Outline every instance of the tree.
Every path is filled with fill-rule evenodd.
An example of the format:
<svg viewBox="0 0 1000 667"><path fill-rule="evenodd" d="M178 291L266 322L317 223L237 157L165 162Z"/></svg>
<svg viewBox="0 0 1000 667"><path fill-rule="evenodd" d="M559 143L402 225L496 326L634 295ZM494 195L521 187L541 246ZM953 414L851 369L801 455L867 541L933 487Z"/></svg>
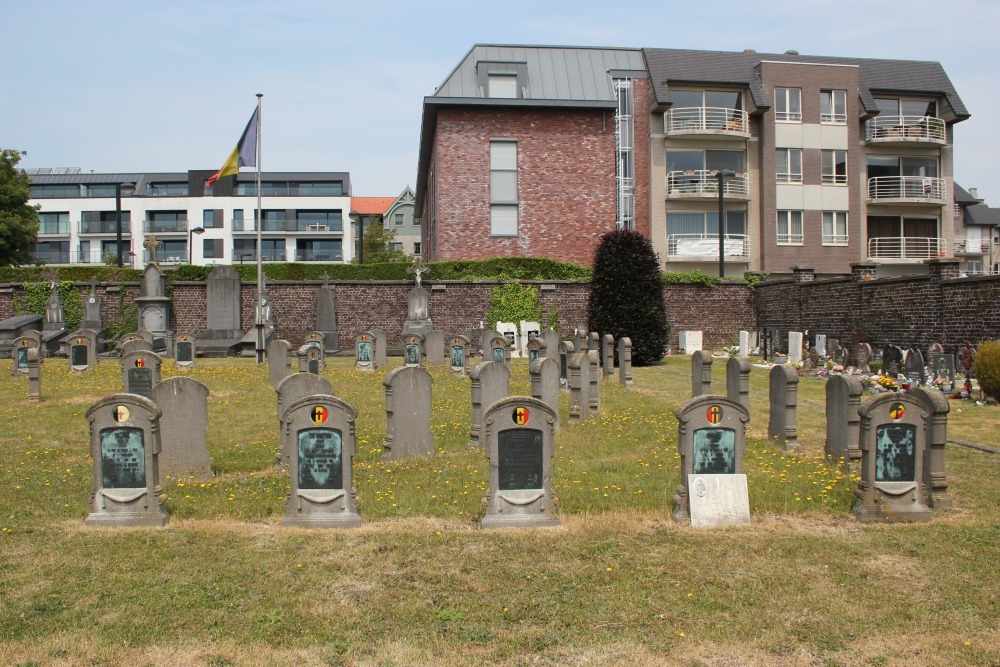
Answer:
<svg viewBox="0 0 1000 667"><path fill-rule="evenodd" d="M0 149L0 266L10 265L15 266L28 263L32 261L31 248L36 239L39 227L38 206L29 206L27 203L31 197L30 190L30 178L24 170L16 167L24 153L13 149Z"/></svg>
<svg viewBox="0 0 1000 667"><path fill-rule="evenodd" d="M634 365L647 365L662 359L669 334L663 298L663 281L657 256L649 239L635 231L622 229L606 233L595 252L589 302L589 329L602 335L611 333L616 339L625 335L632 340L632 360Z"/></svg>
<svg viewBox="0 0 1000 667"><path fill-rule="evenodd" d="M395 237L395 230L385 230L383 221L380 219L372 222L363 235L363 261L367 263L390 262L400 262L408 260L405 254L402 250L392 248L391 244Z"/></svg>

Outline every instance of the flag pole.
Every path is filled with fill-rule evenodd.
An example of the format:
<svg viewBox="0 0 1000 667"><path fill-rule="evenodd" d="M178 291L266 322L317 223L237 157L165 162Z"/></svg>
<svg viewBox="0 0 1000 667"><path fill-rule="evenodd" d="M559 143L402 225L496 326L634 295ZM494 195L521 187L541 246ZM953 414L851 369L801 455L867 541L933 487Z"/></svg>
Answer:
<svg viewBox="0 0 1000 667"><path fill-rule="evenodd" d="M257 212L256 210L257 234L257 301L255 326L256 330L256 359L258 364L264 363L265 359L264 339L265 335L263 278L262 261L262 234L261 179L261 111L263 94L259 92L256 96L258 101L257 114L256 172Z"/></svg>

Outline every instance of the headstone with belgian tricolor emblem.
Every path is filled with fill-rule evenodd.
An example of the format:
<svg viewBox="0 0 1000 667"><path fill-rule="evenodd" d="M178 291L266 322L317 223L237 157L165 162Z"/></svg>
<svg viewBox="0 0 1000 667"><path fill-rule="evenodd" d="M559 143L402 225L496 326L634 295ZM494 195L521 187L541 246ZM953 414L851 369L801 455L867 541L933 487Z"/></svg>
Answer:
<svg viewBox="0 0 1000 667"><path fill-rule="evenodd" d="M307 336L303 344L317 347L319 348L321 357L325 357L326 347L326 335L320 331L311 331Z"/></svg>
<svg viewBox="0 0 1000 667"><path fill-rule="evenodd" d="M189 334L183 333L176 333L174 336L174 358L176 366L186 367L190 367L194 365L195 350L194 345L195 337Z"/></svg>
<svg viewBox="0 0 1000 667"><path fill-rule="evenodd" d="M547 356L545 355L547 344L539 335L530 339L527 344L527 354L529 365L538 359Z"/></svg>
<svg viewBox="0 0 1000 667"><path fill-rule="evenodd" d="M424 354L424 341L423 336L417 333L408 333L403 338L403 358L404 366L413 367L422 367Z"/></svg>
<svg viewBox="0 0 1000 667"><path fill-rule="evenodd" d="M307 344L300 347L297 352L298 362L298 371L304 373L310 373L316 375L320 374L324 366L324 361L321 348L316 346Z"/></svg>
<svg viewBox="0 0 1000 667"><path fill-rule="evenodd" d="M124 392L131 394L137 394L146 398L152 398L152 389L160 380L160 372L162 361L159 355L152 351L142 350L123 355L120 360L123 376Z"/></svg>
<svg viewBox="0 0 1000 667"><path fill-rule="evenodd" d="M470 339L463 335L457 335L449 339L448 354L450 367L454 374L460 376L464 377L469 364L470 346Z"/></svg>
<svg viewBox="0 0 1000 667"><path fill-rule="evenodd" d="M489 338L483 357L483 361L492 361L510 366L511 352L512 348L507 337L498 334Z"/></svg>
<svg viewBox="0 0 1000 667"><path fill-rule="evenodd" d="M405 366L391 370L382 380L385 390L386 434L383 444L386 459L399 460L419 456L432 456L434 448L434 437L430 426L432 405L432 377L425 369L415 366Z"/></svg>
<svg viewBox="0 0 1000 667"><path fill-rule="evenodd" d="M71 370L76 371L84 371L97 363L97 332L87 329L81 329L74 332L69 339L69 357Z"/></svg>
<svg viewBox="0 0 1000 667"><path fill-rule="evenodd" d="M279 381L275 388L277 401L277 409L279 429L279 435L284 432L284 424L281 417L290 405L303 398L312 395L332 395L332 385L327 379L319 375L310 373L294 373ZM281 463L288 465L291 452L283 449L280 457Z"/></svg>
<svg viewBox="0 0 1000 667"><path fill-rule="evenodd" d="M364 332L356 336L355 341L355 349L356 369L362 371L374 371L377 367L375 360L376 348L377 342L375 336L370 332Z"/></svg>
<svg viewBox="0 0 1000 667"><path fill-rule="evenodd" d="M554 452L555 414L549 406L537 399L517 396L505 398L490 404L484 416L485 442L489 465L489 485L482 526L488 528L559 525L551 483L551 462Z"/></svg>
<svg viewBox="0 0 1000 667"><path fill-rule="evenodd" d="M681 481L674 496L675 506L672 515L677 522L691 521L695 526L727 525L742 525L749 522L749 505L746 494L746 481L743 464L746 442L746 427L750 419L748 410L737 402L721 396L708 394L692 398L680 405L675 413L679 423L678 448L680 456Z"/></svg>
<svg viewBox="0 0 1000 667"><path fill-rule="evenodd" d="M11 345L11 355L13 360L12 377L27 375L28 371L28 350L32 348L41 349L41 334L36 331L29 331L14 339Z"/></svg>
<svg viewBox="0 0 1000 667"><path fill-rule="evenodd" d="M289 452L290 488L283 525L310 528L346 528L359 526L361 522L353 486L353 457L356 451L355 423L357 412L353 407L335 396L318 394L301 398L290 405L282 416L282 437L283 449Z"/></svg>

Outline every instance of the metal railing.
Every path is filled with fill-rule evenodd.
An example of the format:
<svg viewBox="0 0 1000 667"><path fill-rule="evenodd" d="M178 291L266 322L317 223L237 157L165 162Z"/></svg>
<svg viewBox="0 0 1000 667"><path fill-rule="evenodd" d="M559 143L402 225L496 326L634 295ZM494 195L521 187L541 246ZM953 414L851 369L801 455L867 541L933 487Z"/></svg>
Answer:
<svg viewBox="0 0 1000 667"><path fill-rule="evenodd" d="M943 238L923 237L875 237L868 240L868 257L874 259L928 259L943 256L946 251L946 242Z"/></svg>
<svg viewBox="0 0 1000 667"><path fill-rule="evenodd" d="M144 220L144 233L165 233L188 232L188 221L186 220L164 220L160 221L154 220Z"/></svg>
<svg viewBox="0 0 1000 667"><path fill-rule="evenodd" d="M928 116L879 116L866 121L866 138L867 142L923 141L943 144L947 142L946 125L942 119Z"/></svg>
<svg viewBox="0 0 1000 667"><path fill-rule="evenodd" d="M888 199L897 200L931 200L943 203L947 191L945 179L936 177L912 176L885 176L868 178L868 200Z"/></svg>
<svg viewBox="0 0 1000 667"><path fill-rule="evenodd" d="M297 249L295 252L296 261L311 261L334 262L339 262L343 261L343 254L332 251L327 251L303 249Z"/></svg>
<svg viewBox="0 0 1000 667"><path fill-rule="evenodd" d="M301 232L340 233L344 230L342 222L330 221L325 223L312 220L285 219L287 220L265 220L261 232ZM257 232L256 221L248 220L232 220L232 231L238 233Z"/></svg>
<svg viewBox="0 0 1000 667"><path fill-rule="evenodd" d="M719 258L719 239L718 234L702 233L700 234L669 234L667 238L668 255L672 257L710 257ZM750 257L750 243L747 235L727 234L724 240L724 251L726 257Z"/></svg>
<svg viewBox="0 0 1000 667"><path fill-rule="evenodd" d="M156 254L157 261L161 264L182 264L187 263L188 259L187 252L187 248L183 249L179 252L175 250L166 250L158 248ZM149 250L145 249L143 255L145 265L150 262L152 256Z"/></svg>
<svg viewBox="0 0 1000 667"><path fill-rule="evenodd" d="M255 250L234 249L232 251L232 261L241 263L248 262L257 262L257 254ZM280 250L266 250L261 252L261 261L266 262L281 262L285 261L286 255L286 251L282 249Z"/></svg>
<svg viewBox="0 0 1000 667"><path fill-rule="evenodd" d="M745 111L727 108L705 107L682 107L669 109L664 116L665 134L700 134L698 133L736 135L749 137L748 115Z"/></svg>
<svg viewBox="0 0 1000 667"><path fill-rule="evenodd" d="M42 264L66 264L70 263L70 251L40 251L36 250L31 253L33 263Z"/></svg>
<svg viewBox="0 0 1000 667"><path fill-rule="evenodd" d="M70 235L70 226L68 221L64 221L62 222L40 222L39 224L38 235Z"/></svg>
<svg viewBox="0 0 1000 667"><path fill-rule="evenodd" d="M88 221L80 220L78 228L80 234L117 234L116 229L117 225L115 221ZM131 234L131 223L127 220L122 220L122 235Z"/></svg>
<svg viewBox="0 0 1000 667"><path fill-rule="evenodd" d="M968 269L962 272L966 277L971 276L1000 275L1000 266L995 266L991 268L977 269Z"/></svg>
<svg viewBox="0 0 1000 667"><path fill-rule="evenodd" d="M959 253L983 255L991 253L993 249L993 244L991 240L987 239L967 239L955 241L954 252Z"/></svg>
<svg viewBox="0 0 1000 667"><path fill-rule="evenodd" d="M670 171L667 175L667 197L718 197L718 187L717 170L689 170L687 171ZM724 193L725 197L744 198L749 198L749 179L746 173L739 173L734 176L724 180Z"/></svg>

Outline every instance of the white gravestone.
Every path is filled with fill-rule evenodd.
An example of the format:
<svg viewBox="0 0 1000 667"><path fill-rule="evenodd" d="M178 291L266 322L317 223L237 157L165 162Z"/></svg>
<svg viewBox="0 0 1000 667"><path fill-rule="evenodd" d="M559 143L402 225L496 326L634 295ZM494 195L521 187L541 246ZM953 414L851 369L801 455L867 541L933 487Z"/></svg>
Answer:
<svg viewBox="0 0 1000 667"><path fill-rule="evenodd" d="M517 326L513 323L507 322L496 322L496 330L506 338L511 352L511 356L518 357L522 356Z"/></svg>
<svg viewBox="0 0 1000 667"><path fill-rule="evenodd" d="M741 330L739 333L739 349L738 356L742 357L746 357L749 355L750 343L750 331Z"/></svg>
<svg viewBox="0 0 1000 667"><path fill-rule="evenodd" d="M541 328L539 322L520 320L520 334L519 349L522 356L527 356L527 346L529 341L540 336Z"/></svg>
<svg viewBox="0 0 1000 667"><path fill-rule="evenodd" d="M747 478L745 474L713 475L693 475L688 475L690 494L689 498L691 523L692 527L709 528L731 526L750 526L750 516Z"/></svg>
<svg viewBox="0 0 1000 667"><path fill-rule="evenodd" d="M684 354L690 354L703 349L702 336L702 331L681 331L678 335L678 352Z"/></svg>
<svg viewBox="0 0 1000 667"><path fill-rule="evenodd" d="M793 332L788 333L788 349L789 363L798 364L802 362L803 338L803 332Z"/></svg>

